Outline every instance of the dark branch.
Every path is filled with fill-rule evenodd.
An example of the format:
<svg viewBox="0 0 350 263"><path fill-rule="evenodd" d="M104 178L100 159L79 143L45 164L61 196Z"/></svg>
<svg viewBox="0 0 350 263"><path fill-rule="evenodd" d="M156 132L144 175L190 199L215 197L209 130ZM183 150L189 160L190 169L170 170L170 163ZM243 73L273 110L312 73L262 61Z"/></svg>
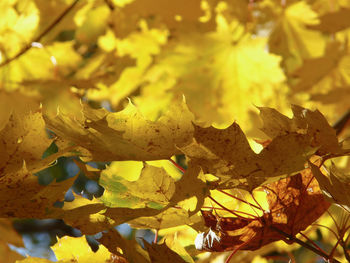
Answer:
<svg viewBox="0 0 350 263"><path fill-rule="evenodd" d="M40 42L41 39L48 33L65 17L74 7L79 1L80 0L75 0L72 4L59 15L46 29L34 39L24 47L21 51L11 58L8 59L0 64L0 67L2 67L17 59L27 52L32 46L31 43L36 42Z"/></svg>

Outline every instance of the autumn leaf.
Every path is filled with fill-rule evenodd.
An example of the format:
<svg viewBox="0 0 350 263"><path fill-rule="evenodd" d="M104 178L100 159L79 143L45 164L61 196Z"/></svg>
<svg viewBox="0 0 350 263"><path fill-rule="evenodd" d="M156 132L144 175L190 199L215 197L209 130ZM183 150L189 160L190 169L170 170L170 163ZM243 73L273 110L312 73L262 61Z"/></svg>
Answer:
<svg viewBox="0 0 350 263"><path fill-rule="evenodd" d="M141 19L145 19L150 20L153 26L166 25L169 30L175 31L186 30L186 27L195 27L196 30L209 30L214 28L214 21L210 19L210 13L211 11L208 5L206 9L202 8L201 1L197 0L189 2L182 0L170 3L166 3L160 0L149 0L145 1L130 1L126 4L115 9L112 15L114 23L113 28L117 36L122 37L126 35L131 31L135 30L137 26L137 22Z"/></svg>
<svg viewBox="0 0 350 263"><path fill-rule="evenodd" d="M279 136L288 135L290 133L306 134L311 139L310 146L319 148L318 151L319 154L332 153L337 153L341 151L341 148L338 142L335 131L328 123L326 119L318 110L312 111L296 105L292 105L293 116L292 120L278 112L278 111L264 107L260 107L260 116L263 121L263 125L262 129L266 135L272 138Z"/></svg>
<svg viewBox="0 0 350 263"><path fill-rule="evenodd" d="M320 32L309 29L308 26L319 24L317 13L312 10L309 4L303 1L299 1L289 5L286 9L281 12L274 29L269 38L269 45L271 52L281 55L288 73L294 71L297 67L301 65L304 59L310 59L323 55L325 44L325 39ZM299 16L302 12L303 16Z"/></svg>
<svg viewBox="0 0 350 263"><path fill-rule="evenodd" d="M159 100L158 110L171 104L173 100L184 95L190 109L194 114L197 121L207 125L214 123L221 125L227 125L234 120L250 128L249 121L249 110L254 111L253 104L259 105L268 103L271 107L277 105L284 107L284 102L272 95L278 88L279 94L283 94L284 90L282 86L285 76L278 66L280 61L279 57L265 52L266 38L254 38L244 31L244 26L236 20L228 21L221 15L217 15L217 21L218 25L216 31L203 34L184 34L177 42L169 44L158 57L156 63L146 72L144 80L144 86L141 91L143 95L132 98L142 111L146 111L151 107L156 107L148 102L155 96ZM263 83L267 87L265 92L260 92L259 86ZM242 112L241 108L250 109Z"/></svg>
<svg viewBox="0 0 350 263"><path fill-rule="evenodd" d="M312 171L320 185L323 192L328 201L332 202L337 204L349 212L350 210L350 197L347 190L349 186L348 176L342 173L333 163L328 172L324 167L320 168L314 164L309 163ZM322 173L321 171L322 168Z"/></svg>
<svg viewBox="0 0 350 263"><path fill-rule="evenodd" d="M298 82L294 85L293 89L298 92L306 90L311 88L329 75L332 75L333 72L337 72L342 65L341 61L347 54L346 50L342 47L340 43L335 42L328 45L326 51L328 56L324 56L316 58L308 59L304 61L302 66L293 72L292 76L298 78Z"/></svg>
<svg viewBox="0 0 350 263"><path fill-rule="evenodd" d="M42 159L43 154L53 141L47 137L45 129L45 124L40 110L34 100L18 95L13 97L12 95L7 97L11 107L7 108L8 112L4 114L3 128L0 132L1 146L0 154L1 158L0 165L0 173L1 191L0 198L4 204L0 214L4 217L13 217L26 218L30 217L39 218L48 218L48 212L54 203L63 199L66 191L72 185L74 178L69 179L61 183L55 182L48 186L40 185L37 178L34 173L46 168L59 157L67 154L65 149L46 158ZM18 187L24 187L25 191L18 191Z"/></svg>
<svg viewBox="0 0 350 263"><path fill-rule="evenodd" d="M145 119L140 113L135 106L130 103L125 109L119 112L111 113L104 109L95 110L86 105L83 106L81 114L74 116L69 116L61 112L56 116L45 115L46 123L57 135L75 144L84 148L89 152L85 158L96 161L129 160L149 160L166 159L179 152L176 146L182 146L190 139L193 131L192 122L192 115L188 110L184 103L175 106L170 109L168 113L160 118L155 122Z"/></svg>
<svg viewBox="0 0 350 263"><path fill-rule="evenodd" d="M265 182L268 178L281 176L285 174L291 174L304 169L304 165L307 160L316 150L317 145L312 140L315 135L314 127L320 123L324 124L325 120L322 116L317 122L314 118L309 119L299 118L298 126L306 128L309 133L292 131L293 127L289 127L288 118L275 111L266 108L261 110L263 121L264 119L266 134L276 136L267 147L257 154L252 150L245 135L238 124L234 123L229 127L225 129L217 129L213 127L203 128L195 125L194 140L191 144L181 148L181 149L190 159L201 167L205 173L210 173L219 178L219 188L231 188L236 187L251 190ZM329 144L336 149L338 146L334 130L330 135L324 134L318 134L319 138L323 136L329 140L324 143ZM281 126L288 132L280 134L281 130ZM299 114L300 108L295 106L295 111ZM315 120L315 124L311 123Z"/></svg>
<svg viewBox="0 0 350 263"><path fill-rule="evenodd" d="M215 216L212 212L208 211L202 212L206 225L211 228L207 232L199 234L197 238L196 243L198 249L211 251L244 250L255 250L272 242L280 240L291 241L289 237L293 236L305 229L316 220L329 208L330 204L324 200L319 186L310 169L308 169L298 174L275 182L262 187L267 194L267 199L269 206L269 210L264 212L262 217L245 218L243 217L225 217Z"/></svg>
<svg viewBox="0 0 350 263"><path fill-rule="evenodd" d="M99 242L109 249L109 251L114 254L127 258L129 262L136 262L145 263L149 262L148 256L146 252L139 246L135 240L129 240L125 239L114 229L109 229L109 231L108 232L103 234L102 238L99 239ZM121 249L123 253L121 254L119 250L117 248Z"/></svg>
<svg viewBox="0 0 350 263"><path fill-rule="evenodd" d="M55 219L81 231L82 235L102 234L98 251L93 253L84 238L61 238L54 248L58 262L113 262L124 263L180 261L204 263L217 261L226 256L197 250L194 246L211 251L243 250L230 259L235 262L267 262L272 254L292 262L298 244L302 246L297 255L308 261L317 261L319 256L328 261L341 262L350 261L349 242L348 176L349 172L348 140L350 69L349 42L349 1L212 0L174 1L148 0L55 0L2 0L0 4L0 178L1 224L0 260L14 261L17 255L9 249L9 243L22 247L11 223L14 218L31 220L40 219ZM133 237L138 228L154 231L156 244L147 244L142 248ZM307 227L329 207L330 203L343 207L341 214L332 210L312 228ZM131 236L124 238L114 228L125 222L132 228ZM28 257L21 262L51 262L46 259ZM43 185L38 183L38 176L46 182L56 178L66 179ZM322 158L323 164L308 164L315 158ZM75 199L69 203L70 195L64 195L70 187ZM327 169L327 159L337 164ZM252 193L258 187L266 192ZM306 249L312 250L316 254L306 253ZM201 232L194 244L196 233Z"/></svg>
<svg viewBox="0 0 350 263"><path fill-rule="evenodd" d="M168 175L164 169L145 164L137 181L130 181L126 180L121 176L113 173L113 170L107 169L103 172L100 178L100 183L105 189L105 193L102 199L105 204L114 207L116 206L121 207L128 207L132 208L146 206L154 206L154 208L160 208L163 206L168 204L175 191L175 181L172 177Z"/></svg>
<svg viewBox="0 0 350 263"><path fill-rule="evenodd" d="M145 241L144 240L144 244L149 254L152 263L170 262L179 263L184 263L187 261L185 261L176 253L169 248L165 243L161 244L150 244Z"/></svg>
<svg viewBox="0 0 350 263"><path fill-rule="evenodd" d="M348 18L350 14L350 9L346 8L340 8L338 11L334 12L327 13L323 15L319 18L321 22L317 25L313 25L309 26L310 29L317 30L330 34L343 30L349 27L350 27L350 23L348 19Z"/></svg>

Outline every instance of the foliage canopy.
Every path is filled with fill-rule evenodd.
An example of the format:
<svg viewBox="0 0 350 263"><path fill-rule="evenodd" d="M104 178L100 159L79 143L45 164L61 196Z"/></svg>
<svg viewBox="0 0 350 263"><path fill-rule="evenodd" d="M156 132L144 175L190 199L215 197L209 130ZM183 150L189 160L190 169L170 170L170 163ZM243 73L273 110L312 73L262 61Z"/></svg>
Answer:
<svg viewBox="0 0 350 263"><path fill-rule="evenodd" d="M22 246L20 238L11 227L13 219L63 219L65 223L80 230L84 236L103 232L98 251L94 252L84 238L62 237L52 247L58 262L174 262L219 262L221 255L202 251L234 251L230 262L273 262L271 254L288 255L294 262L300 253L315 260L317 255L334 262L349 260L350 179L349 113L350 88L349 1L321 0L235 0L231 1L205 0L178 1L141 0L3 0L0 4L0 166L0 232L0 258L10 262L52 262L48 259L24 258L8 248L7 243ZM104 194L88 199L77 192L71 202L65 201L65 194L81 174L103 187ZM155 233L155 242L150 244L143 240L144 248L134 239L126 239L114 227L126 222L136 229L152 229ZM51 170L63 158L79 171L67 179ZM285 245L281 243L296 243L316 253L311 256L295 245ZM42 184L37 180L44 176L52 183ZM325 244L322 250L312 239Z"/></svg>

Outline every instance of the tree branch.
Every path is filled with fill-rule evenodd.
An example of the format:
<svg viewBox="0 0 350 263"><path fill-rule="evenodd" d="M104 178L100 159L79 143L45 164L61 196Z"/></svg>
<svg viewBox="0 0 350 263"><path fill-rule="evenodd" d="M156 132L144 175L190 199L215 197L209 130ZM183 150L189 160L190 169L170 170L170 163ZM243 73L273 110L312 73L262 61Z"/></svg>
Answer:
<svg viewBox="0 0 350 263"><path fill-rule="evenodd" d="M0 64L0 68L8 64L17 59L27 52L32 46L31 43L36 42L40 42L41 39L48 33L65 17L76 5L79 1L80 0L75 0L72 4L61 13L45 30L29 43L13 57L8 59L1 63Z"/></svg>

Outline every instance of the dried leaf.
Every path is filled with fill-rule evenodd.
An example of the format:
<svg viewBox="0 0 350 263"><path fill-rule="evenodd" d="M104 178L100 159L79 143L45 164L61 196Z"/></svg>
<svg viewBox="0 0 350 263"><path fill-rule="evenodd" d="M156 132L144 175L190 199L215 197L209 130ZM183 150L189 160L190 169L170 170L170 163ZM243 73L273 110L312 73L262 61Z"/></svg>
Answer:
<svg viewBox="0 0 350 263"><path fill-rule="evenodd" d="M323 197L317 182L309 168L301 173L262 187L267 193L267 198L269 206L269 211L265 211L262 217L256 218L220 217L215 215L211 212L203 212L203 216L206 224L210 228L207 232L199 234L196 239L196 247L201 250L214 251L243 250L255 250L274 241L283 240L288 241L287 237L295 235L306 228L316 220L329 208L330 204Z"/></svg>

